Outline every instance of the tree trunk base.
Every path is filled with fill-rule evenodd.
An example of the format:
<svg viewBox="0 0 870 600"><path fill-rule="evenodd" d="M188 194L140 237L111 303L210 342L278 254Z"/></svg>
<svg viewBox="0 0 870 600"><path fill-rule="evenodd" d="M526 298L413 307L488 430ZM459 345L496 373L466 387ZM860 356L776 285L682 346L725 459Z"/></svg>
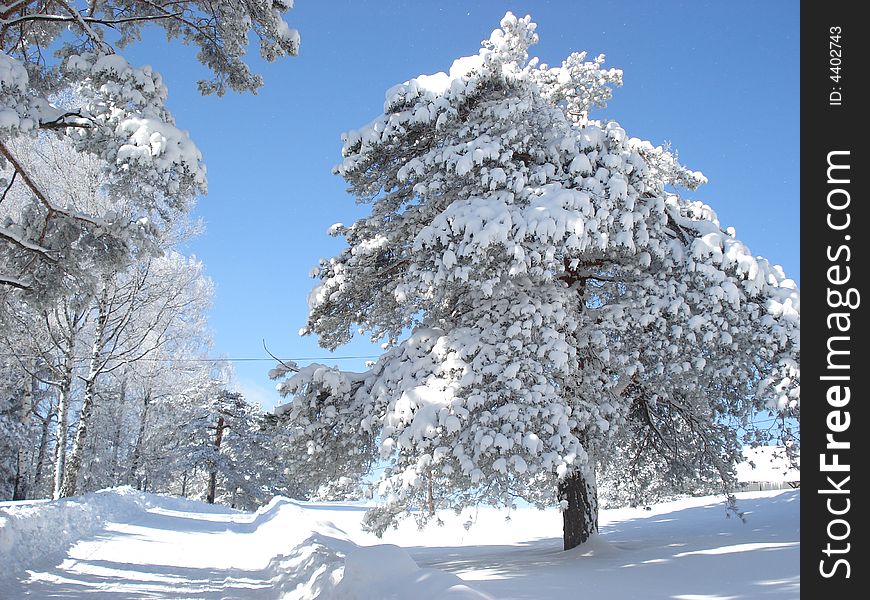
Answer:
<svg viewBox="0 0 870 600"><path fill-rule="evenodd" d="M558 483L558 493L560 501L567 501L567 506L563 512L563 550L569 550L582 544L593 534L598 531L597 514L597 492L594 481L590 481L579 473L574 473Z"/></svg>

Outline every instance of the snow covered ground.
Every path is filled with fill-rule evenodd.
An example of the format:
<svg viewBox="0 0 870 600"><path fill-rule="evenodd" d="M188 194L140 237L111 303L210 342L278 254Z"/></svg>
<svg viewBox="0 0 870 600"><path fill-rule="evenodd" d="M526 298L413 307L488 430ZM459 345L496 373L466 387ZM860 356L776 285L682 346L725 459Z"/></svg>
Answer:
<svg viewBox="0 0 870 600"><path fill-rule="evenodd" d="M59 502L0 503L0 598L178 598L372 600L449 600L582 598L586 600L718 600L799 598L799 491L751 492L737 496L748 521L727 517L720 498L690 498L643 508L602 511L600 536L574 551L562 552L559 513L521 508L509 514L489 509L443 516L444 526L433 525L421 532L410 520L380 540L359 530L364 507L352 504L300 503L280 498L253 514L181 499L157 496L122 488Z"/></svg>

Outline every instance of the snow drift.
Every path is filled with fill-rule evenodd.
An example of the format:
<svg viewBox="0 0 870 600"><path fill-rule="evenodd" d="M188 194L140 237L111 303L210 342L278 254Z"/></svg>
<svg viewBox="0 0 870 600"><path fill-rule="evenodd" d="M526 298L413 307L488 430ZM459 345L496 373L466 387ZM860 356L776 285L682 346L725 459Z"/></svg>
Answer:
<svg viewBox="0 0 870 600"><path fill-rule="evenodd" d="M108 520L128 518L144 508L144 495L127 486L110 490L105 490L84 496L54 501L0 502L0 561L6 574L14 574L39 563L52 560L60 556L76 541L96 534Z"/></svg>
<svg viewBox="0 0 870 600"><path fill-rule="evenodd" d="M491 600L491 596L473 589L455 575L432 568L421 569L407 551L395 545L358 546L346 533L329 522L311 518L316 514L289 498L277 497L254 513L244 513L227 508L183 499L159 496L123 487L58 501L0 502L0 562L3 566L3 576L25 576L26 571L59 563L75 543L108 531L109 522L133 523L141 527L166 528L166 519L186 518L199 523L188 534L224 534L230 538L226 549L214 540L207 540L200 551L203 560L225 560L228 580L241 580L244 573L258 572L262 585L252 585L250 595L235 596L231 591L219 597L279 597L288 600L468 600ZM190 549L181 549L178 557L161 550L163 562L176 565L179 572ZM0 578L0 597L5 597L9 587Z"/></svg>

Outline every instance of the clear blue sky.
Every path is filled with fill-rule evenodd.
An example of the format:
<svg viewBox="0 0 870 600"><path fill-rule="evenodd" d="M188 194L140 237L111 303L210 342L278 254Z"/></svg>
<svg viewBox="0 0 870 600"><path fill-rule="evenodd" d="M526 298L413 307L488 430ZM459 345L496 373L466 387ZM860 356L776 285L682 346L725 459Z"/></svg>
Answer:
<svg viewBox="0 0 870 600"><path fill-rule="evenodd" d="M630 134L659 144L669 140L686 166L704 172L710 182L691 195L716 209L724 226L733 226L753 252L783 266L790 277L799 281L799 3L791 1L667 2L624 1L483 2L392 0L298 0L286 19L301 32L301 55L269 65L252 61L267 83L258 96L229 94L222 98L200 98L193 83L205 73L195 60L193 50L152 37L125 52L133 64L149 63L162 73L170 91L169 103L180 127L188 130L203 152L208 169L210 193L199 202L197 212L206 222L207 234L185 248L203 260L218 290L211 318L216 355L245 358L264 357L262 339L277 356L292 358L321 357L319 361L361 371L364 360L333 357L370 355L378 351L362 338L330 355L313 338L296 335L306 318L308 292L314 282L307 275L319 258L335 255L343 245L324 233L333 222L350 223L363 214L331 168L340 160L340 133L363 126L381 112L385 89L419 75L447 70L454 58L474 54L508 9L519 15L532 14L542 41L531 52L545 63L558 64L572 51L607 54L607 65L624 69L624 82L607 109L595 116L617 119ZM272 362L235 362L237 385L251 399L269 407L280 400L266 374Z"/></svg>

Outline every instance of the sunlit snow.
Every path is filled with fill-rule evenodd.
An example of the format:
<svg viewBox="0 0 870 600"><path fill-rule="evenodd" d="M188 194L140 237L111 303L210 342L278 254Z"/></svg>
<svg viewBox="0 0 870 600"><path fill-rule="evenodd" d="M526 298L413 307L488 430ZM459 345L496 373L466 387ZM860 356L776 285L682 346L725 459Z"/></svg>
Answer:
<svg viewBox="0 0 870 600"><path fill-rule="evenodd" d="M0 503L0 598L158 598L382 600L542 600L564 598L566 591L583 589L587 600L766 598L790 599L799 597L799 491L752 492L737 495L747 521L727 517L721 497L688 498L652 506L601 511L601 534L573 551L561 551L561 518L557 511L519 508L509 512L486 508L439 514L443 526L432 524L420 532L409 519L380 539L360 530L361 518L367 507L353 503L307 503L278 498L255 513L242 513L228 508L121 488L57 502L33 501Z"/></svg>

